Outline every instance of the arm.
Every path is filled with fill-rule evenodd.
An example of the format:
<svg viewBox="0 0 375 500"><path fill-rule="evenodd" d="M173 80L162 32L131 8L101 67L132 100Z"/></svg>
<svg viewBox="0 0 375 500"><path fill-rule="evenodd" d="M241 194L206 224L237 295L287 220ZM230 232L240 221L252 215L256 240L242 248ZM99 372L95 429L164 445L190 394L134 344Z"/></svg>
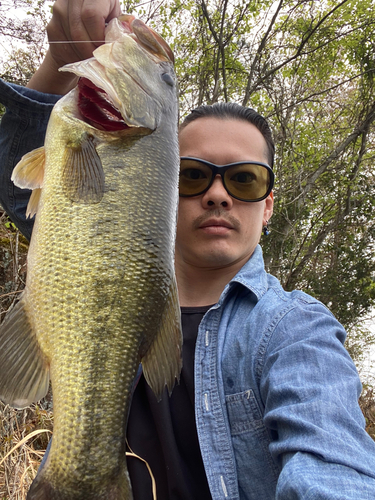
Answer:
<svg viewBox="0 0 375 500"><path fill-rule="evenodd" d="M318 303L300 301L300 306L286 314L275 329L269 343L261 383L262 398L265 403L264 422L275 438L270 445L270 450L275 460L283 466L278 482L276 498L280 500L314 499L350 500L375 498L375 444L364 428L364 419L358 404L361 386L354 364L343 345L346 332L325 307Z"/></svg>
<svg viewBox="0 0 375 500"><path fill-rule="evenodd" d="M26 219L25 212L31 191L18 188L10 180L13 169L24 154L44 144L44 137L50 114L55 103L61 97L57 95L44 94L22 87L10 84L0 80L0 101L6 108L6 112L0 123L0 203L11 219L24 235L30 240L33 224L33 219Z"/></svg>

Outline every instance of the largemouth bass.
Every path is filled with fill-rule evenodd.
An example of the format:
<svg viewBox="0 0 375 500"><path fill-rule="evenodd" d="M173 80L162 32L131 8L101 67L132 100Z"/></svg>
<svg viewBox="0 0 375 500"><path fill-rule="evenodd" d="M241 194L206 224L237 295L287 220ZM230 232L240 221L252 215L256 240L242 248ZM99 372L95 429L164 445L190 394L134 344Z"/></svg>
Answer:
<svg viewBox="0 0 375 500"><path fill-rule="evenodd" d="M144 374L158 399L166 386L170 392L181 369L181 337L179 308L174 271L174 243L178 196L179 161L177 135L178 107L172 52L166 43L143 23L132 16L123 15L111 21L106 29L106 43L96 49L91 59L63 67L81 77L79 85L55 105L48 126L44 147L27 154L16 167L12 178L17 185L33 190L28 209L28 214L37 213L29 251L27 283L21 299L6 317L0 329L0 398L16 407L23 407L43 397L52 382L54 413L54 431L50 451L28 493L27 500L64 500L131 499L132 495L125 457L125 432L133 384L141 360Z"/></svg>

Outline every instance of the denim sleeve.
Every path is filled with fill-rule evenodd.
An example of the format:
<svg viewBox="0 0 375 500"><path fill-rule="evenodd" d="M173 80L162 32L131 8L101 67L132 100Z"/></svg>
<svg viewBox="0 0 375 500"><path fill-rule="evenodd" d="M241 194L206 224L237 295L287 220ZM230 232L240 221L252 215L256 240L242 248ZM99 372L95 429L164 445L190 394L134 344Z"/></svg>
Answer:
<svg viewBox="0 0 375 500"><path fill-rule="evenodd" d="M6 108L6 112L1 120L0 127L0 203L14 223L26 237L30 239L34 221L26 218L26 208L31 192L30 190L24 190L14 186L10 179L13 169L24 154L43 145L45 133L50 114L54 105L61 96L41 93L36 91L0 80L0 101Z"/></svg>
<svg viewBox="0 0 375 500"><path fill-rule="evenodd" d="M276 500L318 499L362 500L375 498L375 443L365 430L365 421L358 404L361 386L356 369L343 344L345 340L345 330L322 304L300 300L298 307L290 310L283 316L270 336L261 379L261 391L265 407L264 422L273 437L270 447L271 456L283 467L277 485Z"/></svg>

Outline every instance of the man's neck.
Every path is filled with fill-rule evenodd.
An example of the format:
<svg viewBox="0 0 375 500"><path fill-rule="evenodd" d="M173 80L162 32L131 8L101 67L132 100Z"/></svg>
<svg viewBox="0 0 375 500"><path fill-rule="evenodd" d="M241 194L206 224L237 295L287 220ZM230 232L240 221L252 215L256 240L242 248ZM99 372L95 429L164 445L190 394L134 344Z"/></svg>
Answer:
<svg viewBox="0 0 375 500"><path fill-rule="evenodd" d="M225 287L238 271L238 267L232 267L217 269L195 268L197 267L186 265L179 265L176 262L176 273L178 286L180 305L183 307L193 307L211 305L217 303Z"/></svg>

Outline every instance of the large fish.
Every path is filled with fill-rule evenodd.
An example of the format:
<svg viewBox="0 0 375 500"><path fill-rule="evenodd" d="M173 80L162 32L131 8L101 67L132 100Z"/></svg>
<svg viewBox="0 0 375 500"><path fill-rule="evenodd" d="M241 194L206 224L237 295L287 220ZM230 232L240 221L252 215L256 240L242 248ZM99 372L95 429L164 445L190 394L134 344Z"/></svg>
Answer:
<svg viewBox="0 0 375 500"><path fill-rule="evenodd" d="M50 451L28 493L28 500L61 500L132 499L132 494L125 458L125 430L132 388L140 361L147 381L159 399L166 384L171 391L181 368L181 337L179 309L173 263L179 168L177 133L178 109L172 52L166 43L143 23L132 16L123 15L111 21L106 29L106 43L95 50L93 58L63 67L81 77L79 86L55 104L49 123L44 147L27 154L14 169L13 180L18 186L34 189L27 212L37 212L28 258L28 273L26 287L19 302L7 315L0 329L0 398L16 407L23 407L45 395L51 378L54 404L54 432Z"/></svg>

